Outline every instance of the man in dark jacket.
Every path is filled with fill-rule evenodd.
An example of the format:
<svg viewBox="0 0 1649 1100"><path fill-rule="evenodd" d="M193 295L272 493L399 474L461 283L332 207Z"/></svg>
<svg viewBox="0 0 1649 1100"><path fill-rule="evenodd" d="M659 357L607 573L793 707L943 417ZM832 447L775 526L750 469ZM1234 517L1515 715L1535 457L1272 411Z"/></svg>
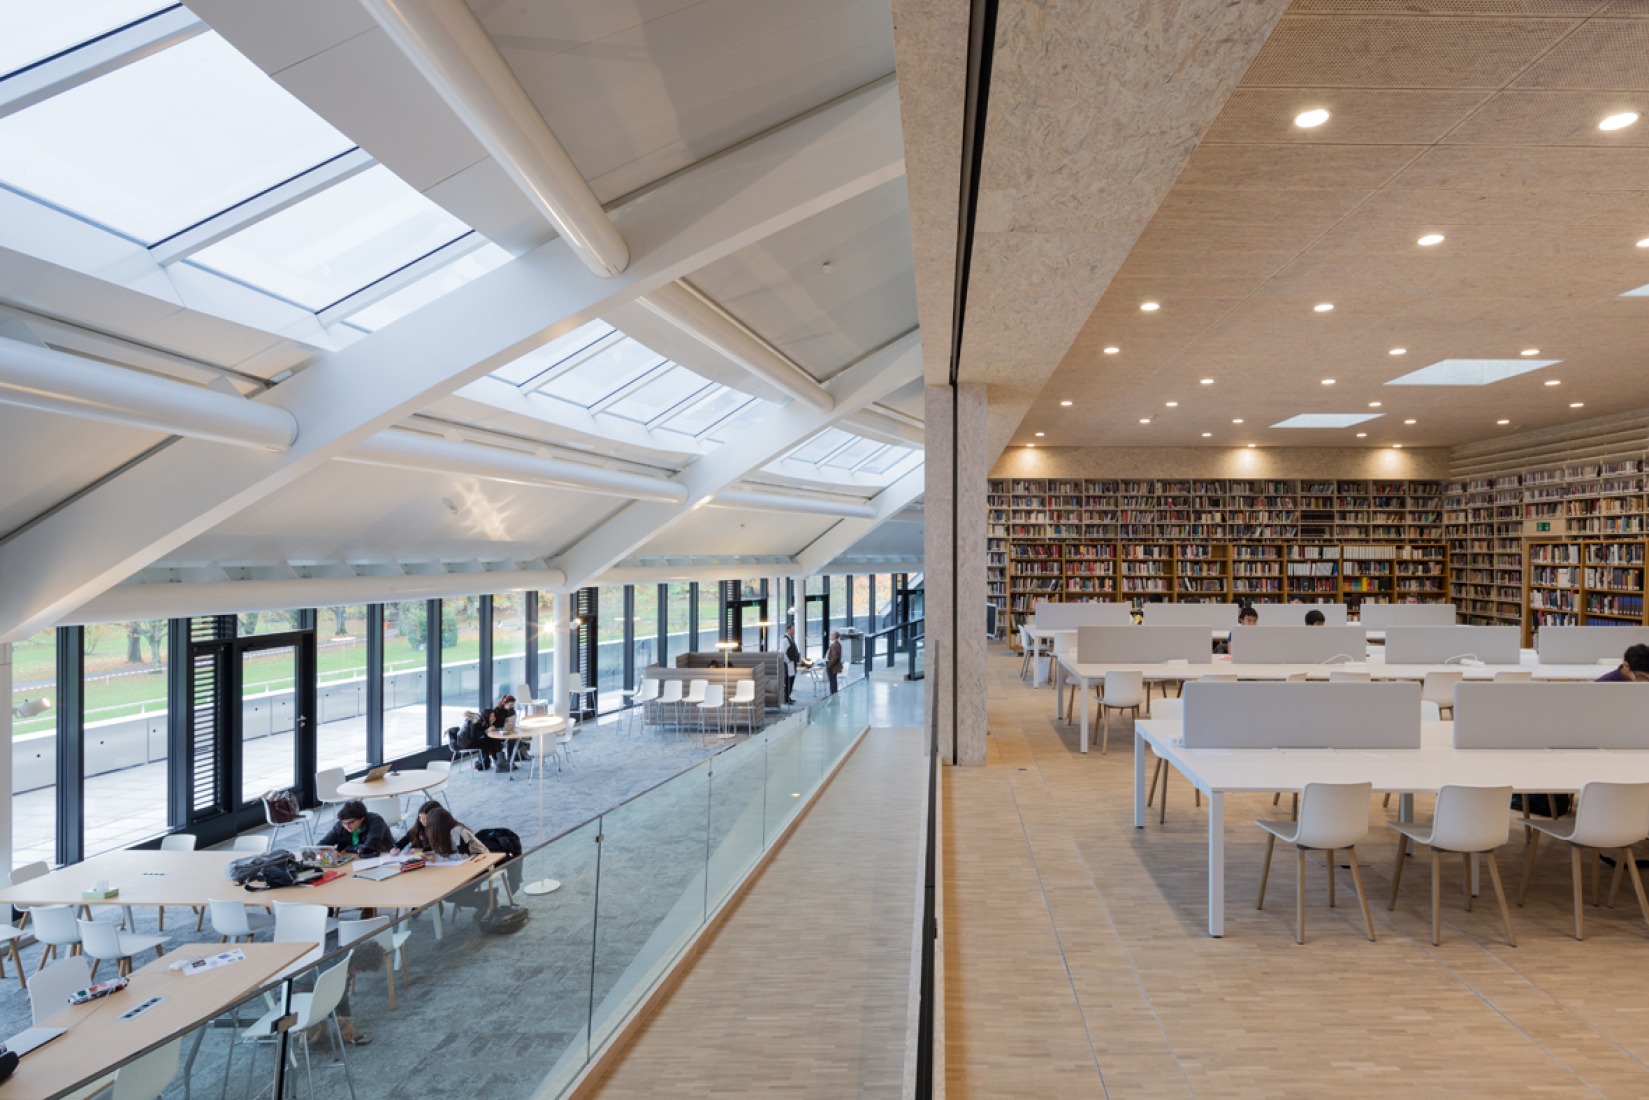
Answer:
<svg viewBox="0 0 1649 1100"><path fill-rule="evenodd" d="M825 662L830 694L835 695L838 689L838 678L843 668L842 649L838 631L832 630L829 635L829 645L826 653Z"/></svg>
<svg viewBox="0 0 1649 1100"><path fill-rule="evenodd" d="M783 701L784 705L792 705L794 685L798 668L801 664L802 660L795 638L795 625L790 623L786 628L782 649L784 666Z"/></svg>
<svg viewBox="0 0 1649 1100"><path fill-rule="evenodd" d="M334 847L366 858L388 853L394 846L394 839L386 822L379 814L368 812L361 800L349 800L339 807L336 822L319 843L322 847Z"/></svg>

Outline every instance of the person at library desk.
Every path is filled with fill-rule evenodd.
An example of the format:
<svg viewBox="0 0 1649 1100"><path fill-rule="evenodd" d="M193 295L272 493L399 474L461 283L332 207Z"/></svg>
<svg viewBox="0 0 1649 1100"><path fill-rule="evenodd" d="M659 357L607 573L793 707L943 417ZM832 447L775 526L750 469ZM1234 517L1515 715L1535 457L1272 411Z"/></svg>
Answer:
<svg viewBox="0 0 1649 1100"><path fill-rule="evenodd" d="M1599 677L1597 682L1649 682L1649 645L1635 644L1625 651L1621 664L1615 669Z"/></svg>
<svg viewBox="0 0 1649 1100"><path fill-rule="evenodd" d="M395 844L392 854L398 854L403 851L415 850L443 857L458 855L486 855L488 850L469 828L456 820L441 802L430 799L419 808L415 825Z"/></svg>
<svg viewBox="0 0 1649 1100"><path fill-rule="evenodd" d="M503 732L513 731L517 716L515 696L505 693L491 712L493 729ZM523 742L518 745L514 758L514 762L525 762L531 759L527 742Z"/></svg>
<svg viewBox="0 0 1649 1100"><path fill-rule="evenodd" d="M1245 604L1240 607L1238 615L1238 626L1258 626L1259 618L1257 610L1250 605ZM1217 654L1229 654L1229 642L1215 642L1213 651Z"/></svg>
<svg viewBox="0 0 1649 1100"><path fill-rule="evenodd" d="M1307 626L1322 626L1326 624L1326 616L1319 610L1312 610L1307 612L1304 618L1304 624Z"/></svg>
<svg viewBox="0 0 1649 1100"><path fill-rule="evenodd" d="M393 848L393 838L386 821L379 814L368 812L362 801L353 799L345 802L339 807L335 824L319 842L319 847L332 847L364 857L378 856Z"/></svg>

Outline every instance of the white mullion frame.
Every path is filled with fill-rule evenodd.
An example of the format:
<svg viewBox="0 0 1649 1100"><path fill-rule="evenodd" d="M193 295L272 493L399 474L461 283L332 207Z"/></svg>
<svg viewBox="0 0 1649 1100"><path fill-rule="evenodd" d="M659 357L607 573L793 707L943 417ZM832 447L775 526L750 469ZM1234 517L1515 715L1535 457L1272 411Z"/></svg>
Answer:
<svg viewBox="0 0 1649 1100"><path fill-rule="evenodd" d="M209 27L182 5L160 12L0 79L0 119L11 115L208 31ZM52 0L67 3L73 0Z"/></svg>
<svg viewBox="0 0 1649 1100"><path fill-rule="evenodd" d="M630 383L592 405L585 408L593 416L606 412L611 405L644 387L665 377L674 370L679 368L679 364L665 356L660 356L658 362L649 370ZM631 423L641 423L636 420Z"/></svg>
<svg viewBox="0 0 1649 1100"><path fill-rule="evenodd" d="M890 449L893 445L883 443L859 462L848 468L850 472L857 473L863 472L869 476L880 476L880 474L870 471L863 471L863 467L870 463ZM858 437L863 439L868 437Z"/></svg>
<svg viewBox="0 0 1649 1100"><path fill-rule="evenodd" d="M520 383L511 383L524 394L538 393L542 386L585 363L595 355L612 347L628 337L614 327L609 332L583 348L573 352ZM540 394L547 398L554 398L552 394Z"/></svg>
<svg viewBox="0 0 1649 1100"><path fill-rule="evenodd" d="M680 364L676 364L677 369L685 370L704 381L705 385L691 393L659 413L643 425L650 430L661 429L665 420L686 410L702 400L707 400L718 395L715 387L732 388L699 375ZM664 375L654 381L661 382L668 373ZM623 418L621 414L614 413L613 415Z"/></svg>
<svg viewBox="0 0 1649 1100"><path fill-rule="evenodd" d="M843 430L847 437L845 441L810 463L821 471L825 469L825 464L828 460L854 444L862 438L841 428L837 430Z"/></svg>
<svg viewBox="0 0 1649 1100"><path fill-rule="evenodd" d="M754 402L760 399L753 395L745 394L746 400L738 405L722 416L708 424L701 430L690 437L696 439L703 439L709 433L744 411ZM695 405L715 398L718 394L710 394ZM724 388L732 392L744 393L733 388L724 385ZM676 415L684 414L691 409L685 409ZM667 425L659 425L665 430L670 430Z"/></svg>
<svg viewBox="0 0 1649 1100"><path fill-rule="evenodd" d="M487 246L490 242L479 232L471 229L466 233L317 312L318 319L324 324L339 323L357 311L371 305L440 270L469 254Z"/></svg>

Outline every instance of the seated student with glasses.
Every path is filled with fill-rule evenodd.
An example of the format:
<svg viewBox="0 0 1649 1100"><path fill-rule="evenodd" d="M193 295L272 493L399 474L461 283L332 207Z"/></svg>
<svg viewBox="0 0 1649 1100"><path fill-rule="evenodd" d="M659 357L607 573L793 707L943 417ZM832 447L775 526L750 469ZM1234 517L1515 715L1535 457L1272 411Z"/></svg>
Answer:
<svg viewBox="0 0 1649 1100"><path fill-rule="evenodd" d="M320 847L332 847L364 857L373 857L387 853L393 846L393 838L386 821L378 814L367 811L362 801L352 799L339 806L336 823L319 842Z"/></svg>

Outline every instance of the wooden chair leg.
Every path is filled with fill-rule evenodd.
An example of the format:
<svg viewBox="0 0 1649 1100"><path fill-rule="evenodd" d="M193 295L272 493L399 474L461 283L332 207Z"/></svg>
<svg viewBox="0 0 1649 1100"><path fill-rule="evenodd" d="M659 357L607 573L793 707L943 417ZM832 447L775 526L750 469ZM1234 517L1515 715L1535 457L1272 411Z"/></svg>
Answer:
<svg viewBox="0 0 1649 1100"><path fill-rule="evenodd" d="M1328 900L1330 909L1336 907L1336 854L1334 850L1328 850L1325 854L1325 860L1327 869L1328 887Z"/></svg>
<svg viewBox="0 0 1649 1100"><path fill-rule="evenodd" d="M1382 807L1385 808L1389 808L1392 795L1391 792L1386 792L1383 798Z"/></svg>
<svg viewBox="0 0 1649 1100"><path fill-rule="evenodd" d="M1273 803L1273 807L1280 805L1281 792L1274 792Z"/></svg>
<svg viewBox="0 0 1649 1100"><path fill-rule="evenodd" d="M1108 754L1109 715L1110 707L1102 705L1103 726L1102 739L1102 755Z"/></svg>
<svg viewBox="0 0 1649 1100"><path fill-rule="evenodd" d="M1394 911L1399 893L1400 883L1407 855L1407 837L1400 834L1396 861L1392 877L1392 885L1388 911Z"/></svg>
<svg viewBox="0 0 1649 1100"><path fill-rule="evenodd" d="M1354 848L1347 849L1350 869L1355 889L1364 917L1369 937L1372 942L1378 942L1372 920L1372 916Z"/></svg>
<svg viewBox="0 0 1649 1100"><path fill-rule="evenodd" d="M1472 912L1473 900L1471 891L1472 867L1472 855L1468 853L1461 853L1463 874L1462 886L1464 899L1464 907L1467 912Z"/></svg>
<svg viewBox="0 0 1649 1100"><path fill-rule="evenodd" d="M1577 940L1584 940L1583 915L1584 890L1583 885L1583 862L1580 848L1571 843L1570 852L1571 858L1572 888L1574 907L1574 933Z"/></svg>
<svg viewBox="0 0 1649 1100"><path fill-rule="evenodd" d="M94 959L89 973L89 981L95 982L98 969L99 969L101 960Z"/></svg>
<svg viewBox="0 0 1649 1100"><path fill-rule="evenodd" d="M1159 779L1163 773L1165 766L1165 761L1159 757L1154 762L1146 802L1147 807L1152 806Z"/></svg>
<svg viewBox="0 0 1649 1100"><path fill-rule="evenodd" d="M37 973L45 967L46 963L54 957L56 953L56 947L52 944L46 944L42 952L37 963L36 971Z"/></svg>
<svg viewBox="0 0 1649 1100"><path fill-rule="evenodd" d="M1272 862L1276 838L1274 834L1268 832L1266 850L1259 887L1258 897L1256 903L1256 908L1262 910L1266 892L1267 884Z"/></svg>
<svg viewBox="0 0 1649 1100"><path fill-rule="evenodd" d="M196 907L195 911L197 918L195 930L198 932L202 931L204 919L206 912L206 907Z"/></svg>
<svg viewBox="0 0 1649 1100"><path fill-rule="evenodd" d="M1292 797L1291 820L1298 821L1299 807L1299 793L1295 792Z"/></svg>
<svg viewBox="0 0 1649 1100"><path fill-rule="evenodd" d="M165 931L164 927L165 905L157 906L157 931Z"/></svg>
<svg viewBox="0 0 1649 1100"><path fill-rule="evenodd" d="M1440 911L1441 885L1441 867L1440 854L1434 846L1431 850L1431 903L1432 925L1432 942L1435 946L1440 944L1440 932L1441 928Z"/></svg>
<svg viewBox="0 0 1649 1100"><path fill-rule="evenodd" d="M1636 860L1632 849L1625 849L1625 864L1639 902L1640 911L1649 925L1649 897L1646 897L1641 875L1636 866Z"/></svg>
<svg viewBox="0 0 1649 1100"><path fill-rule="evenodd" d="M1201 801L1201 793L1200 788L1194 788L1194 798L1196 807L1200 808L1202 804Z"/></svg>
<svg viewBox="0 0 1649 1100"><path fill-rule="evenodd" d="M1306 861L1306 854L1304 849L1300 847L1297 851L1297 897L1296 901L1297 915L1297 943L1303 945L1304 941L1305 917Z"/></svg>
<svg viewBox="0 0 1649 1100"><path fill-rule="evenodd" d="M1509 945L1515 947L1516 943L1512 919L1506 899L1494 851L1484 853L1489 868L1491 880L1502 915L1506 930Z"/></svg>
<svg viewBox="0 0 1649 1100"><path fill-rule="evenodd" d="M1534 869L1540 834L1540 830L1526 829L1528 846L1528 852L1525 864L1524 874L1519 893L1518 902L1519 907L1524 907Z"/></svg>

